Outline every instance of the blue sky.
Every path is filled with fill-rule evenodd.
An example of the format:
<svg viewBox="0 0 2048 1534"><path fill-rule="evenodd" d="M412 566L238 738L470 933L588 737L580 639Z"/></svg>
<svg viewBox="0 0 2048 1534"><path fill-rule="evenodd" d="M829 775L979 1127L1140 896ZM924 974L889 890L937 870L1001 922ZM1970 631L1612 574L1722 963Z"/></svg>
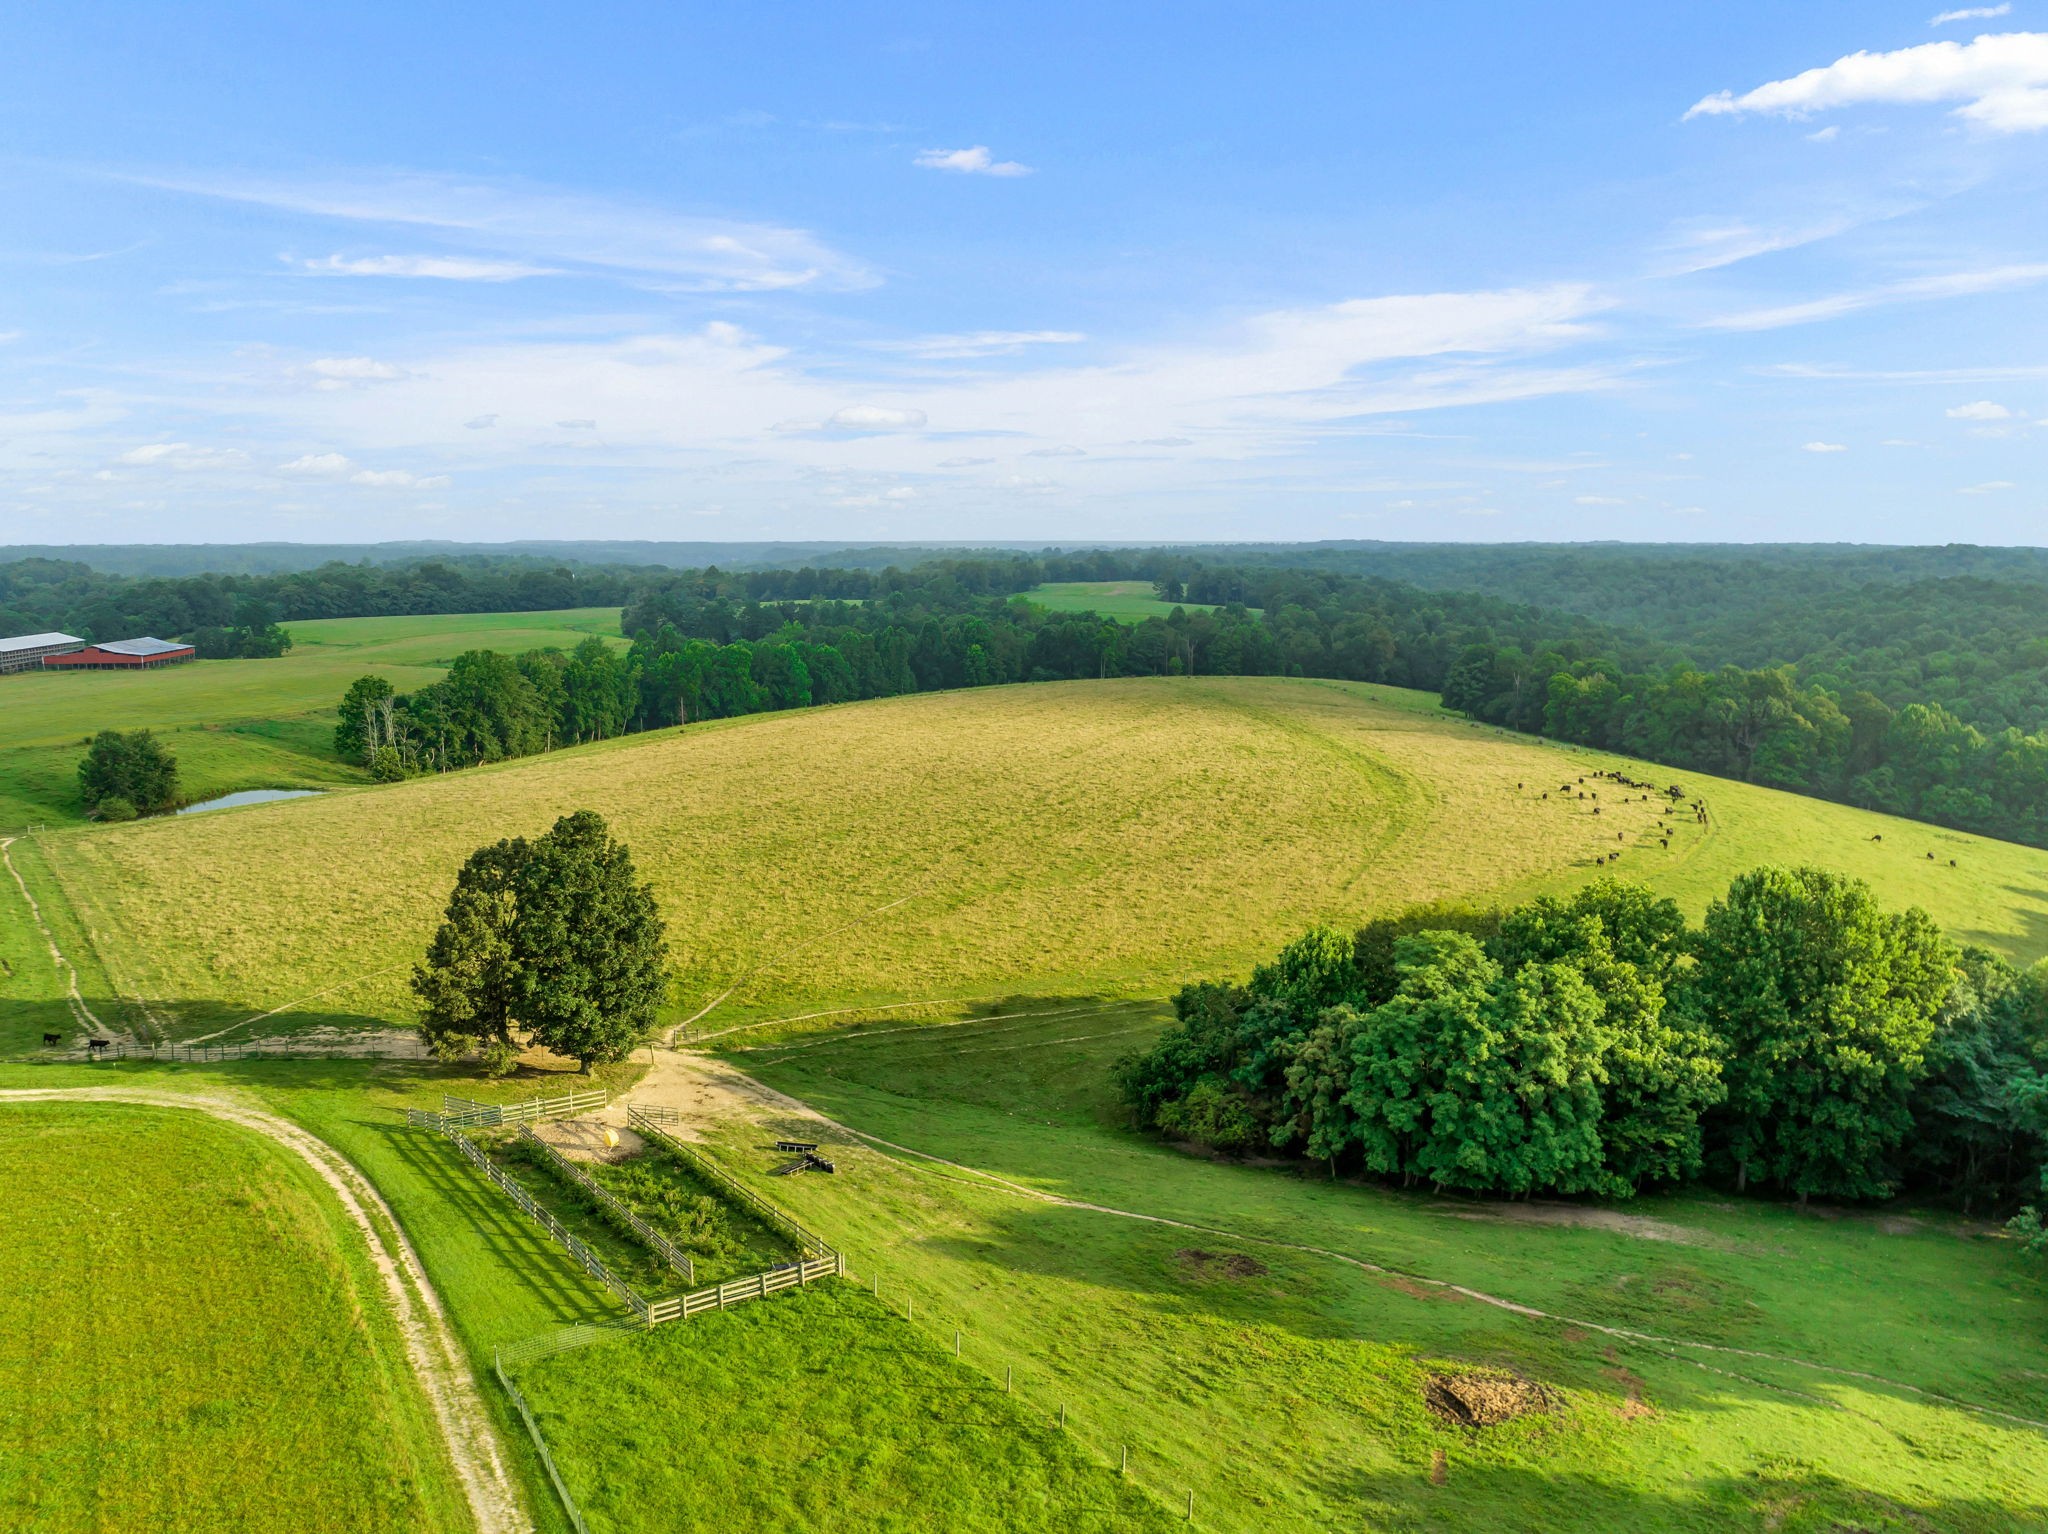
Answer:
<svg viewBox="0 0 2048 1534"><path fill-rule="evenodd" d="M1404 4L290 6L193 3L17 8L0 79L0 542L547 537L958 539L1576 539L2042 543L2048 514L2048 0L1942 10L1932 3Z"/></svg>

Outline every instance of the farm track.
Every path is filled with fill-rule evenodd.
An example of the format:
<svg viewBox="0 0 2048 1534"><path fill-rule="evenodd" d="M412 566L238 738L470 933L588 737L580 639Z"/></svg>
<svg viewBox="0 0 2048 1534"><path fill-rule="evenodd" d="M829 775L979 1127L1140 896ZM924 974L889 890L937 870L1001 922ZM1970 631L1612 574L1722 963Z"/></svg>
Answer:
<svg viewBox="0 0 2048 1534"><path fill-rule="evenodd" d="M75 1021L83 1032L94 1031L103 1036L112 1033L128 1043L135 1042L125 1030L110 1030L85 1002L79 988L76 969L61 951L36 899L12 859L9 849L18 838L0 838L0 863L4 863L19 891L39 932L43 937L54 966L67 983L66 1001Z"/></svg>
<svg viewBox="0 0 2048 1534"><path fill-rule="evenodd" d="M735 1066L712 1057L662 1049L652 1070L634 1091L633 1097L715 1117L755 1122L763 1109L794 1115L831 1128L881 1150L950 1169L949 1173L932 1173L949 1180L1050 1205L1169 1227L1329 1259L1373 1275L1420 1284L1522 1317L1581 1329L1656 1349L1680 1349L1779 1365L1883 1387L1939 1405L2048 1432L2047 1421L1959 1399L1881 1374L1789 1355L1646 1332L1562 1315L1436 1277L1384 1265L1328 1248L1053 1194L947 1158L852 1128L749 1076ZM1694 1357L1665 1352L1664 1356L1723 1377L1731 1372ZM1795 1395L1802 1393L1744 1376L1733 1376Z"/></svg>
<svg viewBox="0 0 2048 1534"><path fill-rule="evenodd" d="M279 1116L228 1097L111 1086L0 1090L0 1101L82 1101L123 1102L200 1111L266 1137L297 1155L323 1180L361 1233L391 1305L413 1371L432 1408L479 1534L524 1534L531 1529L495 1431L439 1299L396 1217L369 1180L332 1146Z"/></svg>

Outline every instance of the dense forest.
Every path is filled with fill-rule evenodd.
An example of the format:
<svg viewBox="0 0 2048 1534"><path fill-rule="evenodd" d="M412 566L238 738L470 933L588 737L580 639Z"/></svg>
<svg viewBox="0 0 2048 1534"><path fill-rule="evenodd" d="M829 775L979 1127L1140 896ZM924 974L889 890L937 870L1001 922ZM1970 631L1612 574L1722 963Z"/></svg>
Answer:
<svg viewBox="0 0 2048 1534"><path fill-rule="evenodd" d="M1178 1026L1117 1066L1118 1083L1138 1125L1231 1153L1283 1151L1380 1177L1480 1193L1628 1195L1709 1176L1738 1191L1875 1200L1907 1189L1983 1213L2038 1195L2048 1146L2048 980L1980 949L1957 949L1921 911L1884 912L1864 885L1821 870L1764 868L1739 877L1694 929L1670 900L1613 880L1507 911L1423 907L1346 933L1314 929L1240 983L1193 984L1174 998Z"/></svg>

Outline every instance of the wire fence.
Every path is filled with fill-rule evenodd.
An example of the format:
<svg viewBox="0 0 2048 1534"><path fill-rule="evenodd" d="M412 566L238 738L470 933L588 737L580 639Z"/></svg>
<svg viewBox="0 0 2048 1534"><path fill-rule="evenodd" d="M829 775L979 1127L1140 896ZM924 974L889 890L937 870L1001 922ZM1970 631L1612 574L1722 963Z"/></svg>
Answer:
<svg viewBox="0 0 2048 1534"><path fill-rule="evenodd" d="M579 1534L589 1534L588 1527L557 1466L543 1434L523 1394L505 1372L498 1349L493 1351L493 1370L498 1380L512 1401L548 1474L572 1528Z"/></svg>
<svg viewBox="0 0 2048 1534"><path fill-rule="evenodd" d="M206 1063L270 1059L358 1059L425 1060L432 1056L423 1044L365 1046L316 1041L299 1041L286 1037L235 1044L191 1044L145 1043L111 1040L103 1044L63 1050L48 1049L26 1058L29 1063L68 1063L125 1060Z"/></svg>

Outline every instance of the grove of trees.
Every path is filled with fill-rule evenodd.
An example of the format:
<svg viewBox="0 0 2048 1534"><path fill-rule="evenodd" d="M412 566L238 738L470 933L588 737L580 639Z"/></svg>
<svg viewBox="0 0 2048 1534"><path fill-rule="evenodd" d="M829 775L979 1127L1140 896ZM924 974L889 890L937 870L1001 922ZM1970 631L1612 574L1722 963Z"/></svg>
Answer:
<svg viewBox="0 0 2048 1534"><path fill-rule="evenodd" d="M175 756L147 729L130 732L103 730L90 740L78 768L81 793L89 813L104 821L124 821L174 808L178 799L178 770Z"/></svg>
<svg viewBox="0 0 2048 1534"><path fill-rule="evenodd" d="M1612 880L1503 912L1429 907L1374 921L1352 934L1311 930L1244 982L1192 984L1174 998L1178 1026L1117 1066L1118 1083L1138 1125L1229 1152L1281 1151L1387 1178L1487 1194L1630 1194L1710 1175L1737 1189L1869 1200L1911 1188L1978 1209L2012 1205L2039 1192L2048 1145L2048 982L1983 950L1955 947L1920 911L1884 912L1863 884L1815 869L1762 868L1739 877L1693 929L1670 900Z"/></svg>
<svg viewBox="0 0 2048 1534"><path fill-rule="evenodd" d="M456 1059L476 1052L494 1073L508 1070L523 1047L537 1044L588 1066L622 1059L651 1033L667 985L665 928L650 886L639 881L627 847L612 837L603 816L587 810L559 818L548 832L532 840L510 839L477 849L459 870L441 924L410 982L421 1004L422 1031L438 1057Z"/></svg>

